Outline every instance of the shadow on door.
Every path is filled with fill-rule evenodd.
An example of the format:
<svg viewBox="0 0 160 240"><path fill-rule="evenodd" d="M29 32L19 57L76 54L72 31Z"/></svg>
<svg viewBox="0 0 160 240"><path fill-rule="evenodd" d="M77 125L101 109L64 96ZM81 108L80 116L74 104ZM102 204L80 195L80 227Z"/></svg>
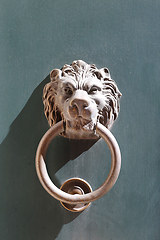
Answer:
<svg viewBox="0 0 160 240"><path fill-rule="evenodd" d="M50 196L42 187L38 179L35 169L35 156L37 147L40 140L43 135L48 129L48 125L43 113L42 93L43 87L49 80L49 75L35 90L22 111L21 112L11 125L10 130L7 136L0 146L0 157L1 161L0 174L1 202L1 223L3 224L1 234L1 238L6 239L20 239L23 235L23 240L28 239L45 239L47 233L48 239L55 239L59 233L63 225L70 222L76 218L79 214L70 212L64 209L59 202ZM49 168L52 169L51 177L53 182L59 187L62 184L55 178L55 173L69 161L74 159L83 152L90 148L95 142L93 141L85 141L85 142L69 140L59 136L53 140L51 152L47 155L52 155L52 160L54 157L54 161L50 161Z"/></svg>

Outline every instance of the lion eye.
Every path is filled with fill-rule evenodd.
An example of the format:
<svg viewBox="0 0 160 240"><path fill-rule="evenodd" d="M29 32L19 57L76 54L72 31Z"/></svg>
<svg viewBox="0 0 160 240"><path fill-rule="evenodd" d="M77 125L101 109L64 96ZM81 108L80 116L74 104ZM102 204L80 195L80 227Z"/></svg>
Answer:
<svg viewBox="0 0 160 240"><path fill-rule="evenodd" d="M64 94L68 95L72 95L73 92L72 89L68 86L64 88L63 89Z"/></svg>
<svg viewBox="0 0 160 240"><path fill-rule="evenodd" d="M101 91L101 88L97 87L98 86L94 86L92 87L91 87L88 93L89 94L96 94L98 92L96 91Z"/></svg>

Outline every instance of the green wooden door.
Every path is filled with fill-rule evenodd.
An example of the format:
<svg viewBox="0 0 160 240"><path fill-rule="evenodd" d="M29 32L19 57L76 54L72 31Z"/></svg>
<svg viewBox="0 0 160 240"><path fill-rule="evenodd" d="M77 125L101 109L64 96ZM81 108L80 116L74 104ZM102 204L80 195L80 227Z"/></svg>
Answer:
<svg viewBox="0 0 160 240"><path fill-rule="evenodd" d="M160 17L160 2L156 0L134 0L124 1L104 0L100 1L92 0L67 1L63 0L42 0L8 1L0 0L0 120L0 239L9 240L48 240L52 239L65 240L155 240L160 240L160 150L159 146L160 138L159 112L160 66L160 31L159 27ZM48 125L43 113L42 96L43 87L49 80L48 75L53 68L60 68L65 64L81 58L88 63L95 63L98 68L108 67L123 96L121 100L121 110L118 119L111 130L119 143L122 155L122 166L120 175L116 184L107 195L93 203L86 210L79 214L69 212L65 209L43 189L37 177L35 169L35 157L36 149L41 138L48 129ZM83 178L89 182L94 190L105 180L109 170L110 162L110 154L104 141L100 140L92 146L85 146L57 136L50 147L47 158L48 170L54 183L59 187L65 180L73 176Z"/></svg>

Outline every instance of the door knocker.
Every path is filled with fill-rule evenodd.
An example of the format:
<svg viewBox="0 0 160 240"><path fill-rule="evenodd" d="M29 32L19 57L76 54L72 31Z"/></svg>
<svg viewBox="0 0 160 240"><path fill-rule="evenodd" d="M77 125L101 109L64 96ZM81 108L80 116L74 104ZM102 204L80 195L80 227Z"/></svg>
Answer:
<svg viewBox="0 0 160 240"><path fill-rule="evenodd" d="M82 60L74 61L74 62L70 65L64 65L61 70L57 69L52 70L50 74L51 81L44 88L43 94L44 112L50 126L50 128L42 138L38 146L36 156L36 166L37 174L42 185L49 194L61 202L64 207L71 211L76 212L84 210L89 204L105 195L114 185L119 175L121 164L121 153L117 142L112 133L108 130L119 115L119 101L121 94L114 80L112 80L108 68L97 69L95 65L86 63ZM109 174L103 184L93 192L90 185L85 180L78 178L73 178L68 180L62 185L60 189L56 187L49 177L47 171L45 161L45 157L48 147L51 142L58 134L71 139L97 139L102 137L109 147L111 154L111 166Z"/></svg>

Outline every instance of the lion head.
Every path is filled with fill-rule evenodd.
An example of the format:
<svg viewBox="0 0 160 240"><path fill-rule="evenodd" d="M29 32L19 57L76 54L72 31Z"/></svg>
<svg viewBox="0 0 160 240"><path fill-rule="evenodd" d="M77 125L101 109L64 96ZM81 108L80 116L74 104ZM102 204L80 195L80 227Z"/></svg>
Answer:
<svg viewBox="0 0 160 240"><path fill-rule="evenodd" d="M50 76L51 82L45 85L43 93L44 112L50 126L52 126L59 121L63 120L65 124L65 130L62 134L63 136L71 138L98 138L93 131L97 122L99 122L108 128L110 128L118 116L119 110L119 101L121 94L114 80L112 80L108 68L97 69L95 65L91 64L88 64L81 60L77 60L79 61L75 61L70 65L64 65L62 69L55 69L51 71Z"/></svg>

